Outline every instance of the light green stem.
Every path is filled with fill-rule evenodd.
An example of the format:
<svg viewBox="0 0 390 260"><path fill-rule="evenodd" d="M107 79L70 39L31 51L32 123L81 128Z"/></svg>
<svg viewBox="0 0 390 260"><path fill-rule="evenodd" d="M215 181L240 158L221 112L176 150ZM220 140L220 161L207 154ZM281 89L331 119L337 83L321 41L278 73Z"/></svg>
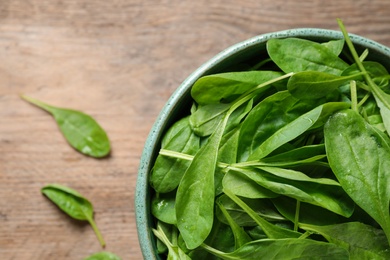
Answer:
<svg viewBox="0 0 390 260"><path fill-rule="evenodd" d="M371 91L372 91L376 94L378 94L378 87L367 72L355 48L343 23L340 19L337 19L340 28L345 39L345 41L351 53L353 58L359 69L363 74L363 76Z"/></svg>
<svg viewBox="0 0 390 260"><path fill-rule="evenodd" d="M152 229L152 231L157 238L162 242L169 248L172 248L173 246L173 245L166 236L164 232L160 226L158 226L156 231L156 229Z"/></svg>
<svg viewBox="0 0 390 260"><path fill-rule="evenodd" d="M358 112L358 107L357 94L356 83L353 79L350 83L351 100L351 109L357 112Z"/></svg>
<svg viewBox="0 0 390 260"><path fill-rule="evenodd" d="M298 239L305 239L311 235L312 233L308 231L307 231L301 235Z"/></svg>
<svg viewBox="0 0 390 260"><path fill-rule="evenodd" d="M357 105L358 108L360 108L368 99L371 95L369 94L371 93L366 93L366 95L361 99Z"/></svg>
<svg viewBox="0 0 390 260"><path fill-rule="evenodd" d="M52 114L53 114L53 110L51 106L43 102L38 100L25 95L21 95L20 97L30 103Z"/></svg>
<svg viewBox="0 0 390 260"><path fill-rule="evenodd" d="M294 231L298 231L299 220L300 210L300 202L301 204L300 200L297 200L296 205L296 209L294 223Z"/></svg>
<svg viewBox="0 0 390 260"><path fill-rule="evenodd" d="M234 110L233 111L241 105L255 96L255 91L264 87L290 77L295 73L291 72L281 76L274 79L272 79L259 85L252 89L251 89L243 94L241 96L237 101L238 102L234 103L230 109L230 110Z"/></svg>
<svg viewBox="0 0 390 260"><path fill-rule="evenodd" d="M365 49L363 53L360 55L359 60L362 62L365 60L369 53L368 49Z"/></svg>
<svg viewBox="0 0 390 260"><path fill-rule="evenodd" d="M106 244L101 233L100 232L95 222L92 218L88 217L87 219L95 233L102 247L104 248Z"/></svg>
<svg viewBox="0 0 390 260"><path fill-rule="evenodd" d="M275 166L279 166L294 165L294 162L290 162L285 164L279 163L278 164L259 161L249 161L245 162L242 162L230 164L221 162L217 162L217 167L224 169L236 170L240 171L241 168L250 167ZM194 159L194 156L170 150L164 149L160 149L159 154L168 157L182 160L191 161ZM326 167L330 166L326 162L316 161L325 157L327 155L319 155L312 157L313 161L310 162L315 165L320 165Z"/></svg>
<svg viewBox="0 0 390 260"><path fill-rule="evenodd" d="M203 243L202 245L201 243L201 247L208 252L216 256L224 259L229 259L225 256L223 255L227 254L223 252L218 250Z"/></svg>
<svg viewBox="0 0 390 260"><path fill-rule="evenodd" d="M257 70L263 66L265 64L273 60L270 58L266 59L265 59L256 64L252 67L252 70Z"/></svg>
<svg viewBox="0 0 390 260"><path fill-rule="evenodd" d="M347 45L352 55L352 56L356 63L360 71L364 73L363 76L367 82L368 83L372 81L361 61L359 56L352 42L349 37L348 32L347 32L343 23L341 20L342 19L337 19L338 23L339 26L342 32L345 39Z"/></svg>

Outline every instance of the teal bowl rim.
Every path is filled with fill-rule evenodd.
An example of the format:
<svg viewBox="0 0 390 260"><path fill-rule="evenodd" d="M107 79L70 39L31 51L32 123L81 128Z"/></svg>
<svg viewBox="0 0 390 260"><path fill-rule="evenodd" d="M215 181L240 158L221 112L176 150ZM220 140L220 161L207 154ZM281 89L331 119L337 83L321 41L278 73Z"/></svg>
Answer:
<svg viewBox="0 0 390 260"><path fill-rule="evenodd" d="M135 205L136 223L140 247L145 260L159 259L156 252L156 248L151 228L152 219L150 211L150 188L148 183L150 171L153 165L153 161L157 153L156 149L159 147L162 134L169 125L168 122L174 111L178 109L178 105L185 95L189 95L190 90L195 81L202 76L207 75L212 68L223 62L229 57L239 53L250 47L265 43L268 40L274 38L285 38L289 37L310 38L324 41L334 39L339 39L343 38L342 32L333 30L312 28L298 28L262 34L233 45L224 50L206 62L198 68L187 78L182 83L173 93L170 97L158 116L146 140L143 152L140 161L137 178L135 198ZM390 48L372 40L353 34L349 34L352 41L356 46L367 48L371 51L378 57L387 57L387 59L382 61L389 70L390 66Z"/></svg>

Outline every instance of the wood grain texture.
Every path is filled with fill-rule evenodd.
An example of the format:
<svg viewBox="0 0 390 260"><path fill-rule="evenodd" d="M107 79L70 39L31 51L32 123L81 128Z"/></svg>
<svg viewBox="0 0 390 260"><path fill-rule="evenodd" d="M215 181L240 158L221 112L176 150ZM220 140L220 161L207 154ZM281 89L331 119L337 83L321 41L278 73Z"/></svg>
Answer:
<svg viewBox="0 0 390 260"><path fill-rule="evenodd" d="M48 259L81 259L101 249L92 229L86 224L71 220L40 194L40 188L48 183L60 183L76 189L91 200L95 207L95 219L107 243L106 249L126 259L142 259L137 238L134 210L134 196L138 165L146 137L160 110L170 95L189 74L207 60L230 45L262 33L298 27L316 27L337 29L336 17L343 18L349 32L370 38L386 45L390 45L390 0L316 0L310 1L258 0L226 1L110 0L0 0L0 255L1 259L29 260ZM54 105L81 110L93 116L107 131L112 142L112 153L109 158L98 160L83 156L68 146L51 117L47 113L19 99L21 92Z"/></svg>

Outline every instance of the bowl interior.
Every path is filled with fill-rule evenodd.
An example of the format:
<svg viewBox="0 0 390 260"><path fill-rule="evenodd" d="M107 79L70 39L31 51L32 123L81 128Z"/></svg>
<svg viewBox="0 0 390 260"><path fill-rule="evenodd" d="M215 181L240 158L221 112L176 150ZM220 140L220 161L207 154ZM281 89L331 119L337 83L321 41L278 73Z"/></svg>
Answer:
<svg viewBox="0 0 390 260"><path fill-rule="evenodd" d="M171 96L162 110L152 128L146 141L140 163L137 180L135 200L136 219L139 242L145 260L146 259L159 259L156 250L155 240L152 234L153 221L150 210L151 190L148 183L149 175L156 157L160 148L160 142L163 135L168 128L176 121L188 113L192 104L190 93L191 87L197 79L205 75L216 73L239 70L243 64L250 63L260 59L266 55L266 41L272 38L277 38L296 37L321 42L343 38L341 32L322 29L303 28L301 29L294 29L276 32L260 35L234 45L221 52L193 72L178 88ZM380 62L390 71L390 49L376 42L357 35L350 34L350 37L359 53L365 49L369 49L369 55L366 59Z"/></svg>

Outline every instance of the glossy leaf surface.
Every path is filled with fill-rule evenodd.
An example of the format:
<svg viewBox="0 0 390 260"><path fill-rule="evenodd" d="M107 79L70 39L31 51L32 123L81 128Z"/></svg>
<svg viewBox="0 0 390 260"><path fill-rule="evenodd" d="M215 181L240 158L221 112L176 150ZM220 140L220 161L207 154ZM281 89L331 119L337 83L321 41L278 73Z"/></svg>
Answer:
<svg viewBox="0 0 390 260"><path fill-rule="evenodd" d="M304 39L292 38L287 38L285 39L270 39L267 43L267 50L270 57L285 73L307 71L316 71L323 72L335 75L340 75L349 65L341 59L325 46L315 42Z"/></svg>
<svg viewBox="0 0 390 260"><path fill-rule="evenodd" d="M120 260L122 259L118 256L112 253L103 251L104 252L100 252L93 254L83 260Z"/></svg>
<svg viewBox="0 0 390 260"><path fill-rule="evenodd" d="M175 189L179 184L185 172L189 166L191 162L161 155L158 155L153 169L151 173L150 182L152 186L157 192L166 193ZM189 123L189 117L185 117L174 124L167 132L162 141L162 149L166 149L191 155L193 155L200 149L200 138L194 134Z"/></svg>
<svg viewBox="0 0 390 260"><path fill-rule="evenodd" d="M233 101L246 92L255 87L274 78L280 77L283 73L272 71L249 71L247 72L233 72L216 74L203 77L197 80L191 90L191 95L197 103L201 105L219 103L223 102L228 103ZM267 90L270 86L264 86L263 91Z"/></svg>
<svg viewBox="0 0 390 260"><path fill-rule="evenodd" d="M313 231L322 235L330 242L345 248L349 250L351 259L360 259L364 260L375 259L389 259L390 255L389 246L387 242L386 237L383 231L372 226L357 222L349 222L340 224L320 226L308 225L302 225L301 227L306 230Z"/></svg>
<svg viewBox="0 0 390 260"><path fill-rule="evenodd" d="M350 75L352 76L340 76L322 72L312 71L305 71L296 73L289 79L287 87L290 93L295 97L301 99L308 99L310 100L322 98L331 93L335 91L346 82L357 78L362 75L361 73Z"/></svg>
<svg viewBox="0 0 390 260"><path fill-rule="evenodd" d="M223 253L209 248L209 251L223 259L232 260L266 259L273 260L284 259L282 260L313 259L324 260L330 259L349 260L349 254L347 250L334 244L305 239L284 238L286 239L265 239L253 241L242 246L242 247L231 253Z"/></svg>
<svg viewBox="0 0 390 260"><path fill-rule="evenodd" d="M93 218L93 206L90 201L85 198L80 194L76 191L68 187L62 185L56 184L49 184L42 188L41 192L55 204L64 212L74 219L88 221L92 227L96 234L102 247L105 247L105 242L97 227Z"/></svg>
<svg viewBox="0 0 390 260"><path fill-rule="evenodd" d="M329 163L332 169L343 188L354 201L381 225L389 240L390 236L390 217L389 213L390 193L390 141L388 137L380 133L373 127L364 121L362 117L354 111L350 110L345 110L337 113L329 120L324 129L325 135L325 142Z"/></svg>
<svg viewBox="0 0 390 260"><path fill-rule="evenodd" d="M51 106L40 101L23 95L22 98L52 114L64 136L70 145L78 151L89 156L99 158L107 156L110 152L110 141L105 131L92 117L79 111Z"/></svg>

